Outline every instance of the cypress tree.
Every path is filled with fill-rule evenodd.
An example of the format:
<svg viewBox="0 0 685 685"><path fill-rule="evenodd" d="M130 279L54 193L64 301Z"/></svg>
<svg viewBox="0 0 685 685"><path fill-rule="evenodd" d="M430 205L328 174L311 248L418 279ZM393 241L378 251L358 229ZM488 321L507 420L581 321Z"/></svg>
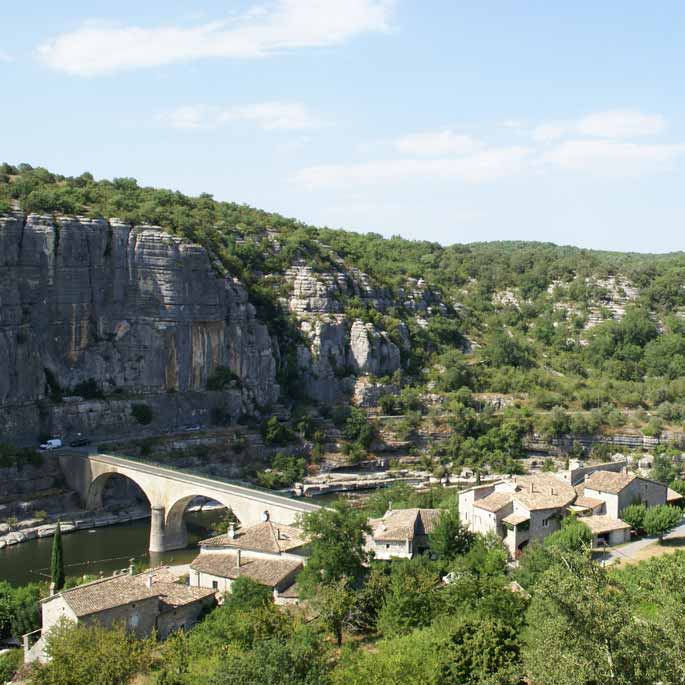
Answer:
<svg viewBox="0 0 685 685"><path fill-rule="evenodd" d="M53 540L51 558L51 579L54 586L54 591L58 592L64 587L65 579L63 553L61 531L61 526L59 521L58 521Z"/></svg>

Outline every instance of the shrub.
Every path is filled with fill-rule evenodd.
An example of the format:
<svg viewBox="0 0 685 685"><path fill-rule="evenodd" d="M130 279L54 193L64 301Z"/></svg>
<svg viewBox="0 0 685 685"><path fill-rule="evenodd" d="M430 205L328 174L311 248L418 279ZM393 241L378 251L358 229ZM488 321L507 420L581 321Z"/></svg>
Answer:
<svg viewBox="0 0 685 685"><path fill-rule="evenodd" d="M218 366L213 373L207 380L207 390L214 391L221 391L228 387L233 383L240 384L240 379L230 368L223 366Z"/></svg>
<svg viewBox="0 0 685 685"><path fill-rule="evenodd" d="M647 507L643 504L634 504L627 507L622 511L621 516L622 520L636 530L639 531L643 530L644 521L647 511Z"/></svg>
<svg viewBox="0 0 685 685"><path fill-rule="evenodd" d="M141 403L132 404L131 411L132 416L142 425L146 425L152 422L154 415L153 411L149 405Z"/></svg>

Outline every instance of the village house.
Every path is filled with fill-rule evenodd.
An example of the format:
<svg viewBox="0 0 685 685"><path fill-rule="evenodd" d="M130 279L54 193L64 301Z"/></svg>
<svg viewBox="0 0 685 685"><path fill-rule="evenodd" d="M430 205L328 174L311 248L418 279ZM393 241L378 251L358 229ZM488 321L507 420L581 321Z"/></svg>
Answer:
<svg viewBox="0 0 685 685"><path fill-rule="evenodd" d="M375 559L388 560L394 558L410 558L425 551L429 548L430 536L436 526L441 514L440 510L432 509L403 509L395 510L390 509L380 518L370 519L371 535L367 536L366 543L366 549L374 554Z"/></svg>
<svg viewBox="0 0 685 685"><path fill-rule="evenodd" d="M649 507L675 501L675 494L665 485L628 472L624 463L613 463L562 472L513 477L509 479L468 489L459 494L460 520L473 531L485 534L492 532L502 539L511 557L515 559L532 540L541 540L560 528L562 519L571 513L580 517L593 533L593 546L604 544L615 545L630 540L630 526L620 519L621 512L631 504L642 503Z"/></svg>
<svg viewBox="0 0 685 685"><path fill-rule="evenodd" d="M292 526L281 525L271 521L267 521L238 531L233 525L226 534L213 537L199 542L200 553L191 564L189 581L191 586L210 589L219 593L230 592L232 583L239 577L246 577L273 590L275 602L281 604L296 602L295 580L304 565L307 552L307 541L300 530Z"/></svg>
<svg viewBox="0 0 685 685"><path fill-rule="evenodd" d="M41 601L42 619L42 629L24 637L25 661L45 660L45 638L60 621L65 620L78 624L98 623L106 628L121 622L139 637L145 637L155 632L162 640L175 630L191 628L204 613L216 604L215 593L210 590L177 583L166 566L135 575L132 566L128 572L101 579L59 592Z"/></svg>

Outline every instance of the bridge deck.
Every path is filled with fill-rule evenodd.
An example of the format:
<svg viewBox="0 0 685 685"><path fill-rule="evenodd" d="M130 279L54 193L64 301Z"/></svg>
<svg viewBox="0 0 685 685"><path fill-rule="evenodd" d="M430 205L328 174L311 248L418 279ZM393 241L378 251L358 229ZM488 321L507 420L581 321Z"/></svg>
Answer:
<svg viewBox="0 0 685 685"><path fill-rule="evenodd" d="M282 506L308 513L322 509L319 505L297 499L271 493L267 491L231 483L170 468L158 466L140 461L104 454L92 454L85 457L91 460L117 467L133 470L166 479L178 481L187 484L193 484L203 488L208 488L228 494L256 500L278 506Z"/></svg>

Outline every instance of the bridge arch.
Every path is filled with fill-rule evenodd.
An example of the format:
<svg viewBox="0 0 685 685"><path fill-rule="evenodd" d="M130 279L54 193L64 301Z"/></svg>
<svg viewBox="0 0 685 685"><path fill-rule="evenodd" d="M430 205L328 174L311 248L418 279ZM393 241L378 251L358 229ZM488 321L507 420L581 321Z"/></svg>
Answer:
<svg viewBox="0 0 685 685"><path fill-rule="evenodd" d="M96 476L89 485L85 498L84 497L86 510L93 511L104 509L104 493L109 483L114 479L124 479L129 482L134 484L137 488L146 498L149 506L153 506L151 496L145 489L144 484L140 482L132 475L121 473L117 471L107 471Z"/></svg>
<svg viewBox="0 0 685 685"><path fill-rule="evenodd" d="M318 510L320 506L301 500L297 500L245 486L233 484L117 456L104 454L79 455L64 453L59 456L62 470L70 487L77 491L88 508L94 509L102 507L102 495L108 481L114 474L122 476L134 482L148 499L151 509L150 552L159 552L182 548L188 544L183 515L188 504L197 497L205 497L216 501L231 509L244 526L249 526L269 518L286 525L294 523L302 513Z"/></svg>

